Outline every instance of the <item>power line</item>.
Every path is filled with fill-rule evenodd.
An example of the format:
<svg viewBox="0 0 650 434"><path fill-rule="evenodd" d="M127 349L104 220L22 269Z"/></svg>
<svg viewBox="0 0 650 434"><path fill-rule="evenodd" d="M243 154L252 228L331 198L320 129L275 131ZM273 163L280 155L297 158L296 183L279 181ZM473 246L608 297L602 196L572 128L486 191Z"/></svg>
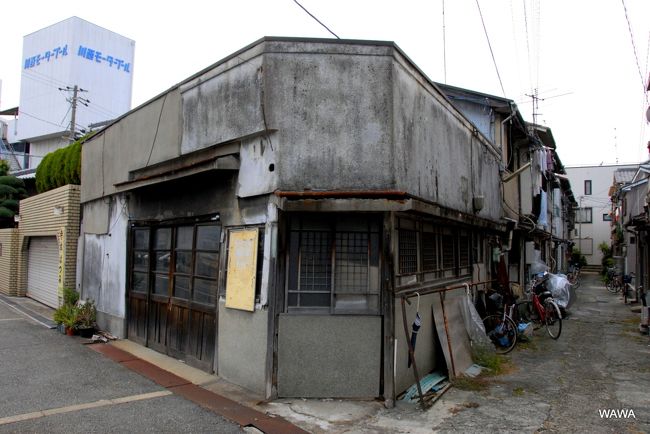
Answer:
<svg viewBox="0 0 650 434"><path fill-rule="evenodd" d="M324 24L319 20L304 7L296 0L294 0L294 2L323 27L330 33L336 37L337 39L341 38L337 35Z"/></svg>
<svg viewBox="0 0 650 434"><path fill-rule="evenodd" d="M532 73L531 55L529 39L528 26L527 11L526 4L526 0L523 0L524 21L525 25L526 42L528 58L529 83L532 89L533 86Z"/></svg>
<svg viewBox="0 0 650 434"><path fill-rule="evenodd" d="M627 8L625 2L625 0L621 0L624 10L625 16L627 23L630 36L635 58L637 68L646 100L648 103L648 97L646 91L646 87L645 80L642 73L641 69L638 55L630 20L629 19Z"/></svg>
<svg viewBox="0 0 650 434"><path fill-rule="evenodd" d="M50 124L54 126L61 127L65 128L65 126L60 124L57 124L53 122L40 118L24 111L20 110L19 114L27 116L46 123Z"/></svg>
<svg viewBox="0 0 650 434"><path fill-rule="evenodd" d="M495 58L490 41L486 27L481 10L478 0L476 0L476 2L479 13L484 30L490 51L495 68L500 85L504 96L505 97L506 95L502 81L500 75Z"/></svg>
<svg viewBox="0 0 650 434"><path fill-rule="evenodd" d="M444 75L444 79L445 85L447 82L447 74L446 51L446 36L445 13L445 0L442 0L442 21L443 27L442 25L443 35L443 61Z"/></svg>

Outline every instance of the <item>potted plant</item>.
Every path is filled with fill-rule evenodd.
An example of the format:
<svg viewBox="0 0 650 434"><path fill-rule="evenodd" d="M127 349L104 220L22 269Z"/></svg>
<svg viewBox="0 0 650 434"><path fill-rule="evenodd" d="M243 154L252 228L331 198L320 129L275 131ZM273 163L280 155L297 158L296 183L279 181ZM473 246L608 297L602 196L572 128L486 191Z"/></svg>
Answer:
<svg viewBox="0 0 650 434"><path fill-rule="evenodd" d="M73 336L77 327L78 319L77 306L65 305L65 304L59 308L62 312L61 314L62 322L65 327L65 331L67 336Z"/></svg>
<svg viewBox="0 0 650 434"><path fill-rule="evenodd" d="M54 311L53 318L54 322L58 324L58 329L61 333L68 334L68 329L72 329L74 331L76 324L76 305L79 299L79 294L73 289L67 288L63 288L63 303L59 308Z"/></svg>
<svg viewBox="0 0 650 434"><path fill-rule="evenodd" d="M96 320L96 308L93 300L88 299L84 302L80 302L77 307L77 323L76 327L82 337L91 338L95 330Z"/></svg>

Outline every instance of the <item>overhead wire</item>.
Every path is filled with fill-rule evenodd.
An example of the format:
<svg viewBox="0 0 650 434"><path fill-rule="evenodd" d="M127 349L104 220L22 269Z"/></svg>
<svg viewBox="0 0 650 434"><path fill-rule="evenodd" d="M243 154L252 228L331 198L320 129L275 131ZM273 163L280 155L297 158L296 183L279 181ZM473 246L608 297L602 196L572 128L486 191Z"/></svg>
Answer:
<svg viewBox="0 0 650 434"><path fill-rule="evenodd" d="M330 33L338 39L340 39L340 37L331 30L317 18L296 0L293 0L296 4L323 27Z"/></svg>
<svg viewBox="0 0 650 434"><path fill-rule="evenodd" d="M485 23L480 6L478 0L476 0L476 3L479 13L483 27L488 44L497 75L502 92L505 98L506 94L501 78L495 58L491 43L489 37Z"/></svg>
<svg viewBox="0 0 650 434"><path fill-rule="evenodd" d="M523 0L524 23L525 25L526 42L528 59L528 63L529 83L532 90L533 87L532 73L531 54L529 38L528 24L527 13L526 0Z"/></svg>
<svg viewBox="0 0 650 434"><path fill-rule="evenodd" d="M442 19L443 41L443 61L444 75L444 79L445 85L447 82L447 73L446 50L446 33L445 10L445 0L442 0Z"/></svg>
<svg viewBox="0 0 650 434"><path fill-rule="evenodd" d="M638 55L633 32L626 5L625 0L621 0L624 11L625 16L627 23L631 41L635 59L637 68L646 102L649 102L647 93L646 88L646 83L641 69Z"/></svg>

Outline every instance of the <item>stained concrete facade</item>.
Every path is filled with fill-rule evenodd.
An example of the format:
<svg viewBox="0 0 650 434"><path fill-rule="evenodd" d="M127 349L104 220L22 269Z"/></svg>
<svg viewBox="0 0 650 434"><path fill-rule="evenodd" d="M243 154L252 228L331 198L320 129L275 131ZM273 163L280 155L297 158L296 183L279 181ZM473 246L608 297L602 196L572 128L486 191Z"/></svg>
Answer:
<svg viewBox="0 0 650 434"><path fill-rule="evenodd" d="M82 150L83 256L83 294L98 294L100 316L111 331L128 338L127 323L132 314L123 304L129 293L129 228L138 221L166 224L182 219L206 218L220 223L225 234L231 229L252 226L264 229L261 284L253 312L232 311L223 304L228 234L221 239L219 294L221 301L217 304L214 373L268 396L368 397L383 396L390 401L407 383L402 372L396 390L393 363L396 332L393 289L471 280L475 274L469 263L461 274L400 273L398 217L417 216L415 225L501 236L506 226L501 219L500 152L419 70L397 46L388 42L264 38L211 66L123 116L84 143ZM290 250L288 221L297 214L308 216L370 216L380 221L380 306L370 315L329 315L317 322L313 314L289 311L286 281ZM299 363L289 355L301 348L303 360L315 360L326 349L299 343L319 343L318 330L328 335L328 373L338 369L351 375L319 376L309 364ZM334 339L352 324L359 324L341 343ZM363 348L367 358L358 359L353 349ZM435 357L432 349L421 357ZM113 276L105 282L99 276Z"/></svg>

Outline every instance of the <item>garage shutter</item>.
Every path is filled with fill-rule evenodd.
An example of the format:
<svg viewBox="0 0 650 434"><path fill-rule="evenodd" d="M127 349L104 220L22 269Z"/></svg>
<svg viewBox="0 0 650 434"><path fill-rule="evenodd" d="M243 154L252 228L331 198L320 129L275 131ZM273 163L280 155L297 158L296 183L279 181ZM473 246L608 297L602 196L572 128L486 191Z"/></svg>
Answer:
<svg viewBox="0 0 650 434"><path fill-rule="evenodd" d="M34 237L30 239L28 254L28 270L27 295L32 298L54 308L58 307L58 296L57 292L58 282L58 266L59 262L58 253L58 249L56 237Z"/></svg>

